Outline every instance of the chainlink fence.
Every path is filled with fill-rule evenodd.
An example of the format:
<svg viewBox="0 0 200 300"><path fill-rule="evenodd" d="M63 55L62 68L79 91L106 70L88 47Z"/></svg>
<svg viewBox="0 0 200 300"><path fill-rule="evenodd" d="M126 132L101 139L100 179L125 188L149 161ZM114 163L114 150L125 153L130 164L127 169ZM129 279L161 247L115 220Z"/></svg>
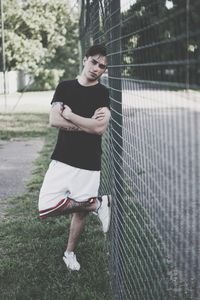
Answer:
<svg viewBox="0 0 200 300"><path fill-rule="evenodd" d="M200 136L200 17L200 0L120 0L83 0L79 2L80 12L80 37L82 58L87 47L94 43L104 43L108 51L108 70L101 81L110 88L112 120L103 142L103 151L101 193L112 193L113 199L112 226L107 241L109 252L109 267L114 299L127 300L179 300L200 299L200 158L199 152Z"/></svg>

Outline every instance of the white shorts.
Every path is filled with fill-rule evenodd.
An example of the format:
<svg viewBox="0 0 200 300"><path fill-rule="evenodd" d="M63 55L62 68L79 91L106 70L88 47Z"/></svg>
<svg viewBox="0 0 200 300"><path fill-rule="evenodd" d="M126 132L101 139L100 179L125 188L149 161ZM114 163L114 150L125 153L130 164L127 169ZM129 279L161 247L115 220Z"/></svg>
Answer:
<svg viewBox="0 0 200 300"><path fill-rule="evenodd" d="M100 171L96 171L81 169L62 163L58 161L52 160L47 171L40 191L39 200L39 211L40 217L45 217L49 213L59 209L64 205L68 198L70 198L78 202L88 201L88 199L99 196L98 195L100 180Z"/></svg>

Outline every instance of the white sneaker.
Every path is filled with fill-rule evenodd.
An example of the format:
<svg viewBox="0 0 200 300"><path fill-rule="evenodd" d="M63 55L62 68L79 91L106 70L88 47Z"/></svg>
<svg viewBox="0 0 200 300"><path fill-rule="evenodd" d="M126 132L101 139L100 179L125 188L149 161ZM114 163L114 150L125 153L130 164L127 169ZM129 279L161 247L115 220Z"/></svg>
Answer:
<svg viewBox="0 0 200 300"><path fill-rule="evenodd" d="M111 214L111 195L104 195L104 197L103 195L99 201L101 202L101 203L99 208L97 212L99 218L102 224L102 228L104 233L108 232L110 224Z"/></svg>
<svg viewBox="0 0 200 300"><path fill-rule="evenodd" d="M79 271L80 269L80 265L77 260L76 258L76 254L75 256L74 252L68 252L70 253L65 252L63 257L63 261L64 261L68 269L74 271Z"/></svg>

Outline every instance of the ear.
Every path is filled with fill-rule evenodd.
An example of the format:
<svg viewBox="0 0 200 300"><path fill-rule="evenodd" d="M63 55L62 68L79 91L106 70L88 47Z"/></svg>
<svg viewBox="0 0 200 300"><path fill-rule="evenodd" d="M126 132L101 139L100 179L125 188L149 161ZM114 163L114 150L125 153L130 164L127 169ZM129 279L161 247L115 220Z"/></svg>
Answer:
<svg viewBox="0 0 200 300"><path fill-rule="evenodd" d="M84 66L87 59L86 55L83 60L83 66Z"/></svg>

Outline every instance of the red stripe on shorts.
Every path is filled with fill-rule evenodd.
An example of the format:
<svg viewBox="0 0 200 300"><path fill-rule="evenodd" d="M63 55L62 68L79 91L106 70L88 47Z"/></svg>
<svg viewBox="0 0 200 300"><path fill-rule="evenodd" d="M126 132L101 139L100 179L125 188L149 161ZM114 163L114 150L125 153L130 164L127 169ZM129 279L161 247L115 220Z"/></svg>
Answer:
<svg viewBox="0 0 200 300"><path fill-rule="evenodd" d="M47 218L49 216L55 215L59 213L62 213L63 212L63 208L68 205L68 204L70 200L69 198L65 199L60 200L56 206L43 210L41 210L39 211L39 215L41 219Z"/></svg>

